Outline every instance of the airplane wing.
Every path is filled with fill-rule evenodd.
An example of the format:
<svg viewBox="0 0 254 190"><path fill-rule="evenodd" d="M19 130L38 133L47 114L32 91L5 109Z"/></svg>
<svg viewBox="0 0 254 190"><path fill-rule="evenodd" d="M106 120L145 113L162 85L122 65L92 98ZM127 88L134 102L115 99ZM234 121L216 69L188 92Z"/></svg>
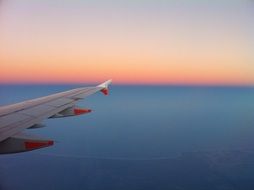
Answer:
<svg viewBox="0 0 254 190"><path fill-rule="evenodd" d="M26 129L43 127L44 125L41 124L44 119L51 118L57 118L80 115L91 112L91 109L86 109L80 108L76 106L76 102L87 97L88 96L100 91L105 95L108 95L108 86L111 82L111 79L99 85L92 87L87 87L79 88L35 99L30 100L15 104L0 107L0 154L12 153L28 151L53 145L54 141L33 136L24 133L23 131Z"/></svg>

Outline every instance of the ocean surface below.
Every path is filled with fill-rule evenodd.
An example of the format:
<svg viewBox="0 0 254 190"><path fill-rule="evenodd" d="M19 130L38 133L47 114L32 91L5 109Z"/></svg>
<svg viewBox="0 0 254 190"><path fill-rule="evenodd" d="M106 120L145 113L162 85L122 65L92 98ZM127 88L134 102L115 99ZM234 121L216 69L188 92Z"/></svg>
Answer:
<svg viewBox="0 0 254 190"><path fill-rule="evenodd" d="M79 106L93 109L92 113L83 116L44 120L45 128L27 130L26 132L55 140L55 145L51 147L18 154L0 155L0 190L84 190L254 190L254 87L195 87L173 86L116 86L112 85L109 97L99 93L79 102ZM78 87L77 85L1 85L0 90L0 105L10 104L67 90Z"/></svg>

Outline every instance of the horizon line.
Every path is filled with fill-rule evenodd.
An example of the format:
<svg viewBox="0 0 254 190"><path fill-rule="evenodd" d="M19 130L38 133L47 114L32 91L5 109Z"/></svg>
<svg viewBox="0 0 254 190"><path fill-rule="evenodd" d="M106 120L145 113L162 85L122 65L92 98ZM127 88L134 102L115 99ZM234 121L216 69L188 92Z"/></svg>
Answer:
<svg viewBox="0 0 254 190"><path fill-rule="evenodd" d="M163 86L182 87L180 86L185 87L249 87L254 88L254 84L242 84L222 83L141 83L139 82L135 83L129 82L131 83L121 82L112 82L112 85L117 86ZM57 85L97 85L105 81L97 82L93 82L89 81L91 82L3 82L1 83L0 81L0 85L4 86L8 85L12 86L13 85L50 85L50 86Z"/></svg>

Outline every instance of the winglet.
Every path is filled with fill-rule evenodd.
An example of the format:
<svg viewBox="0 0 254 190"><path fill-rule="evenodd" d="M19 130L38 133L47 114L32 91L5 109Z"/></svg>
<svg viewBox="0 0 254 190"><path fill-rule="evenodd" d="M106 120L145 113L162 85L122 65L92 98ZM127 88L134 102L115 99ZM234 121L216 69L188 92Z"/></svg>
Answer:
<svg viewBox="0 0 254 190"><path fill-rule="evenodd" d="M109 93L108 87L110 83L111 85L112 81L113 80L107 80L107 81L97 86L98 87L103 88L100 90L104 95L108 95Z"/></svg>

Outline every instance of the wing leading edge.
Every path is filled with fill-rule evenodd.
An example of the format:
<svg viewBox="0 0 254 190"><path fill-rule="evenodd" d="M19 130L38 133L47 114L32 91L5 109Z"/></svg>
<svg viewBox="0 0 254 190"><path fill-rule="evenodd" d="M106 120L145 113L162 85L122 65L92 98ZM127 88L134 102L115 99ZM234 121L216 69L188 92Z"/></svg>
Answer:
<svg viewBox="0 0 254 190"><path fill-rule="evenodd" d="M51 140L43 139L29 135L24 134L23 131L26 129L30 129L43 127L45 126L41 124L44 119L51 118L57 118L62 117L75 116L83 114L90 113L91 111L90 109L80 108L76 106L76 102L85 98L99 91L101 91L104 95L108 95L109 92L108 87L113 81L109 80L101 84L93 87L87 87L79 88L35 99L30 100L15 104L0 107L0 154L21 152L28 151L49 146L53 145L55 143Z"/></svg>

